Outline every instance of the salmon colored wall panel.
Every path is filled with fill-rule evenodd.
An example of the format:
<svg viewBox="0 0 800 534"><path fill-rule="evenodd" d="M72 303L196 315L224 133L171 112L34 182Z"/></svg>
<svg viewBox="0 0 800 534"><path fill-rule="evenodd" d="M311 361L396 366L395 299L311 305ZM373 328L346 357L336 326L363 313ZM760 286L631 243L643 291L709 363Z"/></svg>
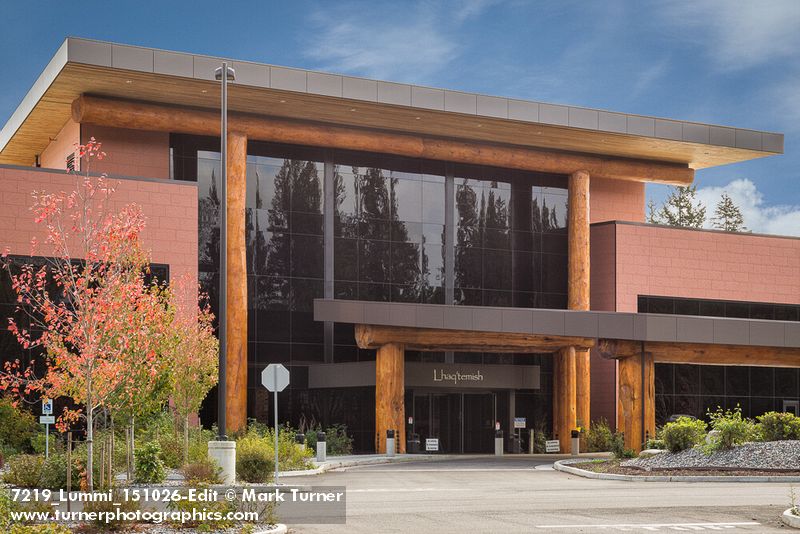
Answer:
<svg viewBox="0 0 800 534"><path fill-rule="evenodd" d="M614 220L638 222L645 222L645 184L640 182L632 182L592 177L590 189L591 199L590 203L591 209L590 222L594 223Z"/></svg>
<svg viewBox="0 0 800 534"><path fill-rule="evenodd" d="M800 239L692 230L645 225L621 225L616 225L617 275L616 293L618 311L637 312L637 295L648 295L793 304L800 304Z"/></svg>
<svg viewBox="0 0 800 534"><path fill-rule="evenodd" d="M114 175L168 179L170 175L169 170L170 165L169 156L169 134L165 132L155 132L100 126L92 124L83 124L81 130L81 139L84 144L94 137L97 141L102 143L102 150L108 154L106 159L92 163L92 172L103 172Z"/></svg>
<svg viewBox="0 0 800 534"><path fill-rule="evenodd" d="M45 149L40 156L40 165L44 168L62 170L66 170L66 159L69 154L75 152L75 145L80 143L80 125L70 119L58 134L49 144Z"/></svg>
<svg viewBox="0 0 800 534"><path fill-rule="evenodd" d="M146 227L142 235L144 246L150 250L153 263L169 264L171 280L186 279L192 288L196 287L198 273L197 190L193 183L157 181L115 180L111 177L108 182L116 188L110 208L116 211L131 203L140 205L146 218ZM32 190L55 191L73 191L77 188L76 177L61 171L27 170L0 167L0 250L8 246L12 255L29 255L31 250L30 244L33 237L44 243L44 233L41 225L35 224L29 208L32 204ZM47 247L43 244L37 249L39 254L48 255Z"/></svg>

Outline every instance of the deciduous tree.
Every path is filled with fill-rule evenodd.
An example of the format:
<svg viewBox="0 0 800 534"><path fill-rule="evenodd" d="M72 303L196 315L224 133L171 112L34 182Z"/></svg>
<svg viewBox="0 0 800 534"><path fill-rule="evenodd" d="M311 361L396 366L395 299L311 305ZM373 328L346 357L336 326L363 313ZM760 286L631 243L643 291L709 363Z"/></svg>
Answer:
<svg viewBox="0 0 800 534"><path fill-rule="evenodd" d="M72 193L34 191L32 209L36 222L43 227L46 262L38 269L32 264L22 265L20 273L12 273L8 261L4 263L9 272L19 305L30 317L30 330L10 319L9 328L25 348L40 347L45 351L46 369L41 377L18 361L7 363L0 379L0 387L21 394L37 393L49 398L68 397L82 409L63 411L58 420L62 429L80 417L85 418L88 455L86 468L88 490L93 488L93 451L94 417L97 411L122 398L133 398L141 385L140 378L154 379L161 368L160 356L161 336L166 324L163 304L144 279L149 257L139 241L145 222L140 207L131 204L115 212L110 203L113 190L104 176L90 177L91 162L105 157L100 144L93 139L76 149L86 175L76 175L76 188ZM31 255L38 255L34 240Z"/></svg>

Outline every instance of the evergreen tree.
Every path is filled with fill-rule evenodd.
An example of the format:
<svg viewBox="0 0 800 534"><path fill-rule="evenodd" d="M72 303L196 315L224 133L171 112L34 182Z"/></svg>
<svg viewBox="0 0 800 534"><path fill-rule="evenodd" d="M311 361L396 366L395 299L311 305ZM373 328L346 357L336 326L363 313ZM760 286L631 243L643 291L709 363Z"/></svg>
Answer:
<svg viewBox="0 0 800 534"><path fill-rule="evenodd" d="M656 211L654 202L652 199L648 201L648 207L647 222L653 224L661 224L661 221Z"/></svg>
<svg viewBox="0 0 800 534"><path fill-rule="evenodd" d="M715 216L711 219L713 227L722 230L729 232L742 232L747 231L741 211L727 194L723 193L721 198L716 206L714 214Z"/></svg>
<svg viewBox="0 0 800 534"><path fill-rule="evenodd" d="M696 200L696 185L688 187L675 187L665 202L656 214L658 223L679 227L702 228L706 218L706 209L701 202Z"/></svg>

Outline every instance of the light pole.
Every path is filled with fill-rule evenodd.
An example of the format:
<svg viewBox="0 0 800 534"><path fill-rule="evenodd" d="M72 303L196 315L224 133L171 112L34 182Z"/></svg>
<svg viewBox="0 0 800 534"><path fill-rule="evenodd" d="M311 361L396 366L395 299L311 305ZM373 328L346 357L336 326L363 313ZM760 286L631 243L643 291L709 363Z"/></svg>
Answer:
<svg viewBox="0 0 800 534"><path fill-rule="evenodd" d="M227 82L235 80L235 73L233 69L227 66L227 62L223 62L222 67L215 70L215 78L221 82L221 138L220 209L220 292L218 316L219 320L219 368L218 399L218 435L216 439L208 442L208 453L210 458L214 459L221 468L220 477L223 483L232 485L235 481L236 445L235 441L228 441L226 430L226 412L227 390L226 386L227 324L227 188Z"/></svg>
<svg viewBox="0 0 800 534"><path fill-rule="evenodd" d="M218 378L218 441L227 441L226 419L227 383L226 385L227 365L226 359L227 353L227 171L227 87L228 81L235 81L235 70L228 66L227 62L223 62L221 67L215 69L215 79L221 82L221 137L220 158L221 164L220 183L220 291L218 316L219 320L219 355Z"/></svg>

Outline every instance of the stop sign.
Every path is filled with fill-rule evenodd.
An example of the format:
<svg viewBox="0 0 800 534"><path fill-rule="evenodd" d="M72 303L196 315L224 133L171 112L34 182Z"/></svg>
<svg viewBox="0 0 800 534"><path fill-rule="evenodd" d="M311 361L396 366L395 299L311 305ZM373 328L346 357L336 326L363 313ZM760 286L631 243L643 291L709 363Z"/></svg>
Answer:
<svg viewBox="0 0 800 534"><path fill-rule="evenodd" d="M289 383L290 379L290 374L287 368L281 364L269 364L262 372L261 378L262 380L262 385L271 392L279 392L284 390Z"/></svg>

